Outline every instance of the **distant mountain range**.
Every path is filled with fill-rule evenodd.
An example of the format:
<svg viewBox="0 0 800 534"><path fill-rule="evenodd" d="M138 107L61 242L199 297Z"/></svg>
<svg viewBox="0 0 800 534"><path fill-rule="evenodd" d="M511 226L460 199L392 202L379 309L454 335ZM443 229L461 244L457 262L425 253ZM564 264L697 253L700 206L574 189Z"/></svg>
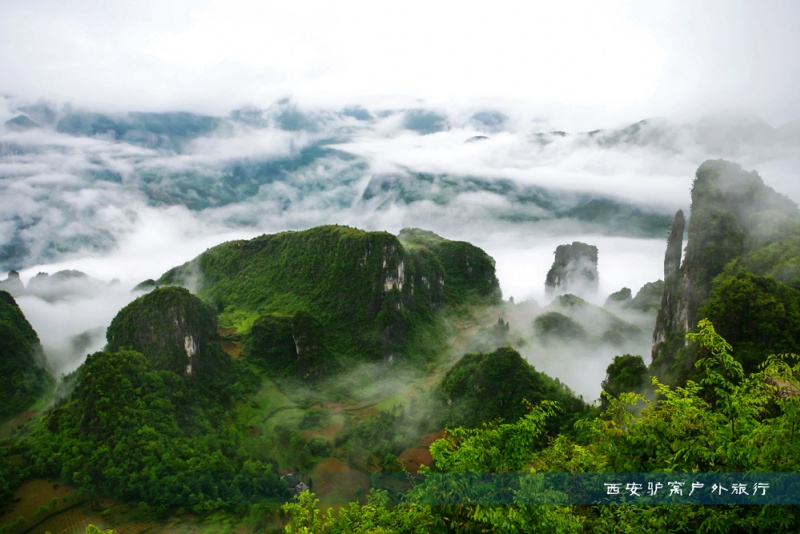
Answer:
<svg viewBox="0 0 800 534"><path fill-rule="evenodd" d="M481 169L434 172L409 160L388 167L356 146L359 141L418 135L420 147L438 135L463 134L465 146L489 142L496 136L516 135L532 169L538 153L551 164L579 150L624 151L643 147L668 155L693 150L707 155L732 156L744 150L792 148L800 143L800 120L777 129L749 116L709 116L693 123L679 124L663 119L649 119L621 128L578 133L515 131L512 119L498 110L480 110L459 118L435 109L370 110L357 106L338 110L306 109L285 98L266 109L245 106L222 118L185 112L108 114L40 104L14 107L0 134L0 196L5 197L0 224L0 269L18 269L78 254L92 254L113 250L121 236L137 224L135 215L140 207L183 206L226 228L259 227L265 218L323 211L313 223L336 223L329 214L341 211L364 214L411 206L421 209L458 208L460 200L468 198L473 205L484 201L476 218L509 223L567 222L595 233L642 237L663 237L674 211L656 202L645 204L626 200L622 192L596 193L561 187L556 178L547 186L529 184L501 168L487 175Z"/></svg>

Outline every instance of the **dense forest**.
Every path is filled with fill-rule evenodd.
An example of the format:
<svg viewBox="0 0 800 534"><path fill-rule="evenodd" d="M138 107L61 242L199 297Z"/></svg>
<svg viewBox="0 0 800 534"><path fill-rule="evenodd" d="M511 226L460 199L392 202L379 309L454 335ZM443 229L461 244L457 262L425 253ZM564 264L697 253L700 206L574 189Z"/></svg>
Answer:
<svg viewBox="0 0 800 534"><path fill-rule="evenodd" d="M0 421L4 424L0 438L0 533L44 531L80 507L94 524L87 531L145 525L155 533L186 522L201 530L315 532L612 532L616 531L783 532L800 530L796 473L798 465L800 298L800 209L752 173L728 161L707 161L696 171L686 241L684 213L677 213L666 246L664 279L648 283L634 296L628 287L611 294L601 308L573 294L560 294L545 306L502 300L493 259L477 246L418 229L404 229L397 236L333 225L224 243L134 289L139 296L119 312L106 330L106 349L89 355L76 372L53 380L37 336L9 293L0 292ZM537 370L523 354L544 354L603 345L620 350L607 367L601 399L584 399L556 377ZM71 488L71 498L55 495L24 516L25 488L39 480ZM595 265L588 279L596 281L597 248L573 242ZM654 327L652 355L627 352L649 338Z"/></svg>

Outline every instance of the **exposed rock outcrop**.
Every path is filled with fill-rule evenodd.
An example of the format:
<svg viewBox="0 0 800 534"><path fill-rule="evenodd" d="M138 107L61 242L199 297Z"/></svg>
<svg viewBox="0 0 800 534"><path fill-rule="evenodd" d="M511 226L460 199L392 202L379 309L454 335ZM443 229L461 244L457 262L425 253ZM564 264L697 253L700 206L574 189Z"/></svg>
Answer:
<svg viewBox="0 0 800 534"><path fill-rule="evenodd" d="M303 231L264 235L248 241L233 241L212 248L190 262L169 271L156 281L156 285L179 285L197 288L197 294L217 310L221 319L237 327L243 316L254 318L262 314L295 318L301 311L315 320L315 337L341 362L378 361L392 362L405 356L431 354L440 349L434 344L442 340L436 312L448 304L496 303L500 301L500 292L493 261L484 251L468 243L448 240L430 232L406 229L397 237L385 232L368 232L342 226L324 226ZM303 363L298 369L299 376L315 375L319 365ZM257 344L265 355L273 350L263 344ZM244 327L240 333L246 336L248 328Z"/></svg>
<svg viewBox="0 0 800 534"><path fill-rule="evenodd" d="M216 317L212 308L184 288L176 287L158 288L137 299L121 310L113 320L107 331L108 351L112 352L130 348L142 353L160 369L171 371L183 376L208 378L222 374L230 367L229 357L222 352L219 343Z"/></svg>
<svg viewBox="0 0 800 534"><path fill-rule="evenodd" d="M777 241L800 230L800 214L795 203L766 185L757 173L745 171L737 164L722 160L705 161L698 169L692 188L691 216L688 225L685 259L680 263L680 249L684 223L682 212L676 213L665 256L665 286L653 339L652 353L654 369L658 372L673 364L677 349L684 345L684 334L694 328L699 320L698 311L709 295L713 279L734 259ZM684 363L688 370L695 363L689 358Z"/></svg>
<svg viewBox="0 0 800 534"><path fill-rule="evenodd" d="M599 275L597 267L598 259L598 249L594 246L579 242L574 242L570 244L560 245L556 248L554 262L546 277L545 290L547 295L567 293L582 295L596 292L599 284Z"/></svg>
<svg viewBox="0 0 800 534"><path fill-rule="evenodd" d="M660 347L666 340L669 333L675 331L687 332L685 318L681 327L676 326L679 320L677 310L681 281L681 262L683 238L685 227L685 217L682 210L677 210L667 242L667 248L664 261L664 289L662 294L661 305L656 320L656 324L653 335L652 360L656 360Z"/></svg>
<svg viewBox="0 0 800 534"><path fill-rule="evenodd" d="M432 232L413 228L404 228L397 236L403 245L411 250L427 250L432 252L444 270L444 276L446 281L443 285L446 297L457 304L495 304L500 302L501 292L495 270L495 261L483 250L467 242L447 240Z"/></svg>

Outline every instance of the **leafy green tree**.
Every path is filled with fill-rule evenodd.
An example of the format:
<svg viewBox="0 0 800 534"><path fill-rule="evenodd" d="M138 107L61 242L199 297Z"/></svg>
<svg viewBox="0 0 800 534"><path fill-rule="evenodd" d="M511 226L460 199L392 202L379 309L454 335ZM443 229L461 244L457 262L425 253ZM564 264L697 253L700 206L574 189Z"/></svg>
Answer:
<svg viewBox="0 0 800 534"><path fill-rule="evenodd" d="M567 387L543 373L538 372L513 348L506 346L489 353L479 353L465 354L453 368L447 373L439 387L439 392L446 406L446 424L474 427L499 418L512 423L527 413L525 401L535 404L545 399L561 402L565 417L558 421L552 421L548 428L549 434L555 434L586 409L585 404L572 393Z"/></svg>
<svg viewBox="0 0 800 534"><path fill-rule="evenodd" d="M373 489L367 494L365 505L351 502L348 506L341 508L335 518L330 508L324 515L320 510L318 498L311 491L305 491L296 496L294 502L285 503L282 508L288 519L284 532L297 533L320 534L327 532L335 534L361 534L383 532L431 533L433 524L429 509L424 506L411 505L400 508L389 505L389 497L386 491Z"/></svg>
<svg viewBox="0 0 800 534"><path fill-rule="evenodd" d="M795 355L771 355L758 372L747 374L732 354L731 346L715 331L711 323L704 319L689 337L698 345L700 357L696 363L698 381L689 380L684 387L673 388L653 380L660 400L651 403L635 393L625 392L609 399L605 417L579 423L588 430L589 439L578 443L561 434L542 449L536 445L557 407L546 400L515 423L490 423L474 429L454 428L430 447L434 463L427 477L409 492L404 503L392 509L395 516L409 517L412 513L425 513L430 531L477 532L514 531L535 532L663 532L686 531L709 532L794 532L800 527L797 506L655 505L536 505L543 497L536 479L511 478L511 483L493 483L486 473L581 473L604 472L622 473L673 472L679 473L794 472L800 468L800 441L798 430L800 358ZM637 416L626 408L642 401L646 407ZM475 495L476 488L481 490L481 502L471 501L463 496ZM322 528L338 528L333 517ZM781 393L767 379L783 388ZM358 514L357 504L349 505ZM501 506L490 503L511 503Z"/></svg>
<svg viewBox="0 0 800 534"><path fill-rule="evenodd" d="M705 316L718 326L720 332L736 349L737 358L742 364L746 372L755 372L768 354L792 351L800 344L800 292L769 277L756 276L743 270L735 276L722 282L714 288L708 300L700 309L701 316Z"/></svg>
<svg viewBox="0 0 800 534"><path fill-rule="evenodd" d="M227 507L245 506L269 497L285 496L286 492L273 466L256 463L245 466L247 458L241 459L236 456L236 436L225 435L224 426L225 408L196 381L169 371L156 369L152 360L135 351L101 352L90 355L78 371L74 392L46 415L27 443L31 475L54 477L87 490L103 493L125 500L144 502L161 511L182 505L200 513Z"/></svg>
<svg viewBox="0 0 800 534"><path fill-rule="evenodd" d="M648 370L641 357L642 356L626 354L621 356L615 356L612 362L607 368L607 374L601 385L603 390L609 395L613 397L617 397L623 392L641 392L643 388L648 384ZM608 407L608 397L602 395L601 400L601 407L604 409Z"/></svg>

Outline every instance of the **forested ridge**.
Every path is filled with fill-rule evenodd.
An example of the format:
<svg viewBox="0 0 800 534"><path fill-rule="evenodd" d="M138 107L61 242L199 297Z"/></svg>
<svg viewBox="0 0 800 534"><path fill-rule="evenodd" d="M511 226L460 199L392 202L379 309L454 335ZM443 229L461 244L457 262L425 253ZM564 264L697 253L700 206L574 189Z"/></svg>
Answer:
<svg viewBox="0 0 800 534"><path fill-rule="evenodd" d="M0 454L0 506L13 507L13 494L24 481L43 478L78 488L87 504L109 496L136 509L102 525L111 528L137 516L163 526L181 517L227 530L306 532L611 532L615 531L784 532L800 530L800 495L791 480L775 476L799 471L800 289L797 236L800 218L797 206L763 184L760 177L728 162L710 161L699 167L693 188L686 257L677 266L665 261L665 280L647 284L634 299L627 288L611 295L602 309L574 295L560 295L545 307L502 301L492 258L479 248L418 229L405 229L397 236L334 225L224 243L136 290L149 290L120 311L108 329L106 350L89 355L78 370L62 379L47 409L4 439ZM583 399L557 378L539 371L523 354L603 343L621 349L608 367L601 399ZM38 337L9 296L0 302L0 341L26 357L12 361L28 380L0 418L13 416L47 397ZM670 474L683 481L747 482L747 507L729 495L673 504L645 491L648 483ZM648 334L640 326L657 319L664 334L656 337L651 362L624 350ZM35 518L0 523L0 532L25 532ZM758 499L748 473L762 473L771 484ZM63 512L57 505L41 512L41 524ZM638 479L644 483L641 497L624 490ZM667 253L684 244L673 231ZM609 494L605 484L616 481L621 491ZM553 479L526 476L559 474Z"/></svg>

